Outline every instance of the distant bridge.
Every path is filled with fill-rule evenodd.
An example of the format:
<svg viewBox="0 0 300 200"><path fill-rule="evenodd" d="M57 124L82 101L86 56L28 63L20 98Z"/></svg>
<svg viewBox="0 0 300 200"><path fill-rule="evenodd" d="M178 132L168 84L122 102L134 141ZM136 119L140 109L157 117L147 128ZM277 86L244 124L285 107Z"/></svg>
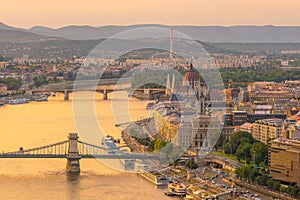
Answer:
<svg viewBox="0 0 300 200"><path fill-rule="evenodd" d="M34 94L47 92L62 93L64 94L64 100L69 100L69 93L76 92L88 91L102 93L103 95L103 99L106 100L108 99L108 93L119 91L129 91L127 92L132 93L135 91L139 91L149 95L149 96L154 93L160 93L165 92L165 88L143 88L133 89L132 87L130 78L126 78L122 79L109 79L91 80L75 81L77 82L71 81L61 83L57 83L49 85L47 85L39 89L34 90L30 91Z"/></svg>
<svg viewBox="0 0 300 200"><path fill-rule="evenodd" d="M82 158L87 158L110 159L149 159L160 160L159 156L151 154L137 153L125 153L119 150L117 150L110 154L110 149L80 141L79 142L77 133L69 133L68 140L52 144L25 150L21 148L17 151L4 153L0 154L0 158L66 158L67 162L66 171L72 173L80 173L80 167L79 160Z"/></svg>

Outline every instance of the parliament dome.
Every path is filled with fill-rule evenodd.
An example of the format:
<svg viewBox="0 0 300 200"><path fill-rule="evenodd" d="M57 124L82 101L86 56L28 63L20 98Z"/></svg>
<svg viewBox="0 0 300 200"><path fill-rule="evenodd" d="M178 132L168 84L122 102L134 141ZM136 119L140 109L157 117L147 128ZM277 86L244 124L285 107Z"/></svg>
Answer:
<svg viewBox="0 0 300 200"><path fill-rule="evenodd" d="M183 81L186 83L188 83L190 85L194 86L195 83L199 81L199 77L198 73L194 70L192 63L190 66L190 69L185 73Z"/></svg>

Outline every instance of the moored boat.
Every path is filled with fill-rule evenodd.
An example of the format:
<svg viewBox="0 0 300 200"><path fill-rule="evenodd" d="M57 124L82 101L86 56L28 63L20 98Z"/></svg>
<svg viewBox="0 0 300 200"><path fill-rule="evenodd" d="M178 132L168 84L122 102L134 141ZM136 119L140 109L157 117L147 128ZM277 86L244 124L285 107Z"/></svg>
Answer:
<svg viewBox="0 0 300 200"><path fill-rule="evenodd" d="M139 175L148 180L154 184L158 186L167 186L170 181L171 181L171 177L169 177L166 175L162 174L155 170L150 170L147 165L138 165L137 167L137 171Z"/></svg>
<svg viewBox="0 0 300 200"><path fill-rule="evenodd" d="M114 139L112 136L108 135L103 138L101 144L102 142L102 146L103 144L107 150L109 154L114 154L118 152L119 151L119 147L115 144Z"/></svg>
<svg viewBox="0 0 300 200"><path fill-rule="evenodd" d="M8 104L12 105L23 104L28 103L31 101L29 99L25 98L21 98L17 99L12 99L8 101Z"/></svg>
<svg viewBox="0 0 300 200"><path fill-rule="evenodd" d="M183 184L178 182L179 181L175 181L169 184L168 185L167 193L173 195L178 196L182 196L186 195L186 191L187 187Z"/></svg>
<svg viewBox="0 0 300 200"><path fill-rule="evenodd" d="M48 96L44 95L43 96L37 97L35 99L36 102L39 102L48 101Z"/></svg>
<svg viewBox="0 0 300 200"><path fill-rule="evenodd" d="M154 109L155 103L151 102L152 103L148 103L146 107L146 109Z"/></svg>

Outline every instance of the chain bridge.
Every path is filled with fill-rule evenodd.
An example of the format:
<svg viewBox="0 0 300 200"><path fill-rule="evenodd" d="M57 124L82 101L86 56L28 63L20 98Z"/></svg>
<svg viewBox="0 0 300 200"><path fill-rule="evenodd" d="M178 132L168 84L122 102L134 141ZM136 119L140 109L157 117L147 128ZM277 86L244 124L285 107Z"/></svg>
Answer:
<svg viewBox="0 0 300 200"><path fill-rule="evenodd" d="M67 160L66 171L70 173L80 173L80 165L79 160L83 158L87 158L110 159L143 159L160 160L159 156L153 154L147 153L125 153L119 150L112 151L109 149L104 147L91 144L78 140L78 133L69 133L68 140L63 141L56 143L29 149L23 149L21 146L18 151L1 153L0 158L66 158Z"/></svg>

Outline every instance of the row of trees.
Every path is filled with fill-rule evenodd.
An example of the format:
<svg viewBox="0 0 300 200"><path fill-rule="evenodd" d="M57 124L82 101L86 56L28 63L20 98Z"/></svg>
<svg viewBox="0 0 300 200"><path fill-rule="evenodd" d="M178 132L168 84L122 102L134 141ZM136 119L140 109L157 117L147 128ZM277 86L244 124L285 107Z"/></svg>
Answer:
<svg viewBox="0 0 300 200"><path fill-rule="evenodd" d="M266 187L271 190L288 194L294 197L300 197L300 188L296 186L291 186L293 185L287 186L281 185L280 181L275 180L268 175L260 172L259 169L252 167L254 166L246 165L242 166L244 167L237 168L236 173L238 177L246 180L255 184Z"/></svg>
<svg viewBox="0 0 300 200"><path fill-rule="evenodd" d="M159 138L156 138L156 139L152 141L147 137L141 137L133 135L132 134L133 139L134 137L136 141L140 144L148 147L148 151L152 152L156 152L158 151L167 145L167 143L163 140Z"/></svg>
<svg viewBox="0 0 300 200"><path fill-rule="evenodd" d="M222 78L226 83L230 78L234 82L243 82L246 80L248 81L246 82L264 81L279 81L281 82L287 80L296 80L300 79L300 68L296 69L288 70L276 67L270 67L267 66L263 67L259 67L253 68L255 67L245 68L234 68L222 69L220 70Z"/></svg>
<svg viewBox="0 0 300 200"><path fill-rule="evenodd" d="M230 140L224 145L224 152L227 154L231 154L236 155L238 160L243 160L248 164L252 163L254 164L267 165L268 148L267 145L266 145L261 142L254 140L254 139L251 134L248 133L248 132L244 132L240 131L235 133L234 134Z"/></svg>
<svg viewBox="0 0 300 200"><path fill-rule="evenodd" d="M254 183L258 185L263 186L271 190L288 194L294 197L300 197L300 188L292 185L288 186L282 185L280 181L273 179L268 173L267 159L268 153L268 146L260 142L255 140L252 135L247 132L240 131L235 133L230 140L225 143L224 148L224 152L228 154L232 154L236 156L239 161L244 160L247 164L241 167L236 169L236 173L239 178L246 180L249 182ZM262 166L264 167L257 167L257 165Z"/></svg>
<svg viewBox="0 0 300 200"><path fill-rule="evenodd" d="M0 79L0 83L2 83L6 85L7 85L7 89L10 90L16 90L20 89L20 88L22 85L22 80L18 78L17 79L11 78L13 77L7 77L9 78Z"/></svg>
<svg viewBox="0 0 300 200"><path fill-rule="evenodd" d="M37 88L41 86L42 85L48 84L50 82L45 78L47 77L41 76L36 76L33 78L34 84L34 86Z"/></svg>

